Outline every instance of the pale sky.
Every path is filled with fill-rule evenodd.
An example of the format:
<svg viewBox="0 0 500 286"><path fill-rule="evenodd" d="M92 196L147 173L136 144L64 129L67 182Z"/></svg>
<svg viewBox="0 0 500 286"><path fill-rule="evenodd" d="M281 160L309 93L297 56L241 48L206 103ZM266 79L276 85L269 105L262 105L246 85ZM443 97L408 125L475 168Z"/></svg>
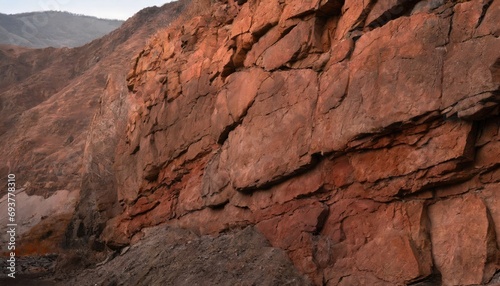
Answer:
<svg viewBox="0 0 500 286"><path fill-rule="evenodd" d="M0 13L7 14L14 14L28 12L53 10L60 11L66 11L78 14L82 14L102 18L126 20L140 10L146 7L155 6L160 6L173 0L87 0L0 0Z"/></svg>

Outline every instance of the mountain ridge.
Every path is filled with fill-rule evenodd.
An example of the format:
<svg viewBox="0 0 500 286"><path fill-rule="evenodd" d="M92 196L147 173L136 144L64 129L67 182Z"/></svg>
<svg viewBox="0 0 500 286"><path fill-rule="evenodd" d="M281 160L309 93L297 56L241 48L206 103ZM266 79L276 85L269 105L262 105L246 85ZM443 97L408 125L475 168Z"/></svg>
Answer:
<svg viewBox="0 0 500 286"><path fill-rule="evenodd" d="M77 16L87 18L94 18L99 20L116 21L121 22L125 22L126 20L117 19L109 18L105 18L89 15L60 10L46 10L44 11L34 11L18 13L7 14L5 13L0 13L0 14L10 16L17 16L21 17L30 16L36 15L40 13L55 13L68 14L73 16Z"/></svg>
<svg viewBox="0 0 500 286"><path fill-rule="evenodd" d="M0 43L35 48L58 47L76 47L81 46L95 39L103 36L119 27L124 22L120 20L104 19L91 16L81 15L68 12L52 11L44 11L42 12L31 12L16 14L0 14Z"/></svg>

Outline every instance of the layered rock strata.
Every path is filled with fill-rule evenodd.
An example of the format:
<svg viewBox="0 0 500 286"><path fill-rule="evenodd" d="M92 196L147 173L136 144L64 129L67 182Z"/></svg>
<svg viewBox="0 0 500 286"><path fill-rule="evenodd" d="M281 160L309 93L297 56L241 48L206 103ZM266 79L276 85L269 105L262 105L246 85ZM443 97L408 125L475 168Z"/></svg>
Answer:
<svg viewBox="0 0 500 286"><path fill-rule="evenodd" d="M84 81L66 88L58 85L57 97L46 101L43 94L36 98L49 110L67 110L55 100L76 97L71 106L86 106L90 109L71 109L76 128L83 127L80 135L73 128L62 153L55 143L27 153L35 139L61 141L66 120L55 117L33 130L28 123L41 121L30 102L24 102L14 88L1 95L4 106L11 97L22 103L2 118L4 138L32 138L19 147L5 148L7 156L18 160L1 166L2 170L16 170L32 184L25 184L27 195L51 196L79 192L78 202L67 231L51 242L83 246L99 251L109 248L117 252L130 245L149 245L152 225L169 224L169 230L202 245L206 234L225 239L224 233L252 226L274 246L286 252L296 269L316 285L420 285L439 280L444 285L472 285L492 283L499 266L500 224L499 188L500 184L500 76L500 0L446 1L356 1L344 0L240 1L226 0L207 5L194 1L182 19L157 32L134 58L126 80L122 61L125 54L115 54L118 64L108 76L94 76L100 65L80 71L99 86L99 95L88 99ZM147 35L158 26L167 26L158 15L153 23L138 17L150 26L136 37ZM98 282L118 283L119 277L99 277ZM129 41L123 51L134 51L138 41ZM57 136L43 136L52 125ZM94 103L98 109L91 121L89 115ZM62 79L72 78L75 74L57 73ZM107 263L124 265L120 258ZM104 62L113 65L113 57Z"/></svg>
<svg viewBox="0 0 500 286"><path fill-rule="evenodd" d="M126 102L130 105L126 130L119 140L113 171L121 213L108 221L100 237L109 247L118 249L141 239L144 228L163 223L193 230L201 234L215 234L252 224L275 246L286 251L296 267L318 285L403 285L440 276L444 285L470 285L488 283L498 269L500 212L498 202L500 177L499 90L500 78L499 1L337 1L333 0L287 1L251 1L217 1L209 12L158 33L135 59L127 79L130 92ZM75 228L90 229L94 226L75 222Z"/></svg>

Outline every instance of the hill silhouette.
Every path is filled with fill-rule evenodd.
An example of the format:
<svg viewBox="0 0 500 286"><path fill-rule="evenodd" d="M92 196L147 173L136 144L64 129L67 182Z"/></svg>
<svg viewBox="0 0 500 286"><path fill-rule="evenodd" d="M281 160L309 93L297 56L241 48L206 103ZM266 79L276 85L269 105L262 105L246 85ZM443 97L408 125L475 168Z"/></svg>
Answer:
<svg viewBox="0 0 500 286"><path fill-rule="evenodd" d="M95 39L99 38L120 27L123 21L117 20L101 19L94 17L75 14L67 12L49 11L43 12L34 12L10 15L0 14L0 44L14 45L35 48L58 47L76 47L81 46Z"/></svg>

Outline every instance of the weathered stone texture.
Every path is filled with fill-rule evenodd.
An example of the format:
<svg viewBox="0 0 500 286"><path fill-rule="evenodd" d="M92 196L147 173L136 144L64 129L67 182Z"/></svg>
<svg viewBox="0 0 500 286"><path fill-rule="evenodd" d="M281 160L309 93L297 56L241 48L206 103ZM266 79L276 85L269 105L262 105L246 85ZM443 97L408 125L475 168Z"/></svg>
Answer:
<svg viewBox="0 0 500 286"><path fill-rule="evenodd" d="M498 267L498 209L496 195L499 179L499 71L498 1L469 1L460 3L441 1L251 1L239 4L230 1L213 4L212 11L236 11L232 21L221 22L205 14L184 24L184 29L161 32L138 57L136 66L129 76L130 97L137 98L136 113L130 114L128 134L122 139L123 151L117 153L118 180L124 211L116 219L125 231L118 235L111 224L107 228L107 241L130 239L142 227L162 222L213 234L244 225L255 225L274 246L286 250L296 267L317 285L402 285L441 276L443 285L467 285L488 283Z"/></svg>
<svg viewBox="0 0 500 286"><path fill-rule="evenodd" d="M127 78L128 96L103 101L103 106L125 104L118 117L102 111L97 116L116 119L121 128L110 126L109 132L115 134L112 159L101 168L112 171L110 177L117 192L110 195L97 195L98 209L110 219L101 224L97 239L115 250L141 241L144 228L161 224L190 229L198 233L214 235L251 225L267 238L272 245L285 251L297 269L317 285L404 285L441 280L443 285L472 285L489 283L499 266L499 234L500 130L499 105L500 83L499 0L447 1L349 1L327 0L294 1L230 0L213 2L210 8L158 32L135 58ZM87 157L109 150L99 137L87 149ZM95 131L106 131L105 125L94 122ZM88 201L89 192L82 192L81 201ZM116 78L110 77L109 88L113 88ZM113 204L112 212L103 211Z"/></svg>

